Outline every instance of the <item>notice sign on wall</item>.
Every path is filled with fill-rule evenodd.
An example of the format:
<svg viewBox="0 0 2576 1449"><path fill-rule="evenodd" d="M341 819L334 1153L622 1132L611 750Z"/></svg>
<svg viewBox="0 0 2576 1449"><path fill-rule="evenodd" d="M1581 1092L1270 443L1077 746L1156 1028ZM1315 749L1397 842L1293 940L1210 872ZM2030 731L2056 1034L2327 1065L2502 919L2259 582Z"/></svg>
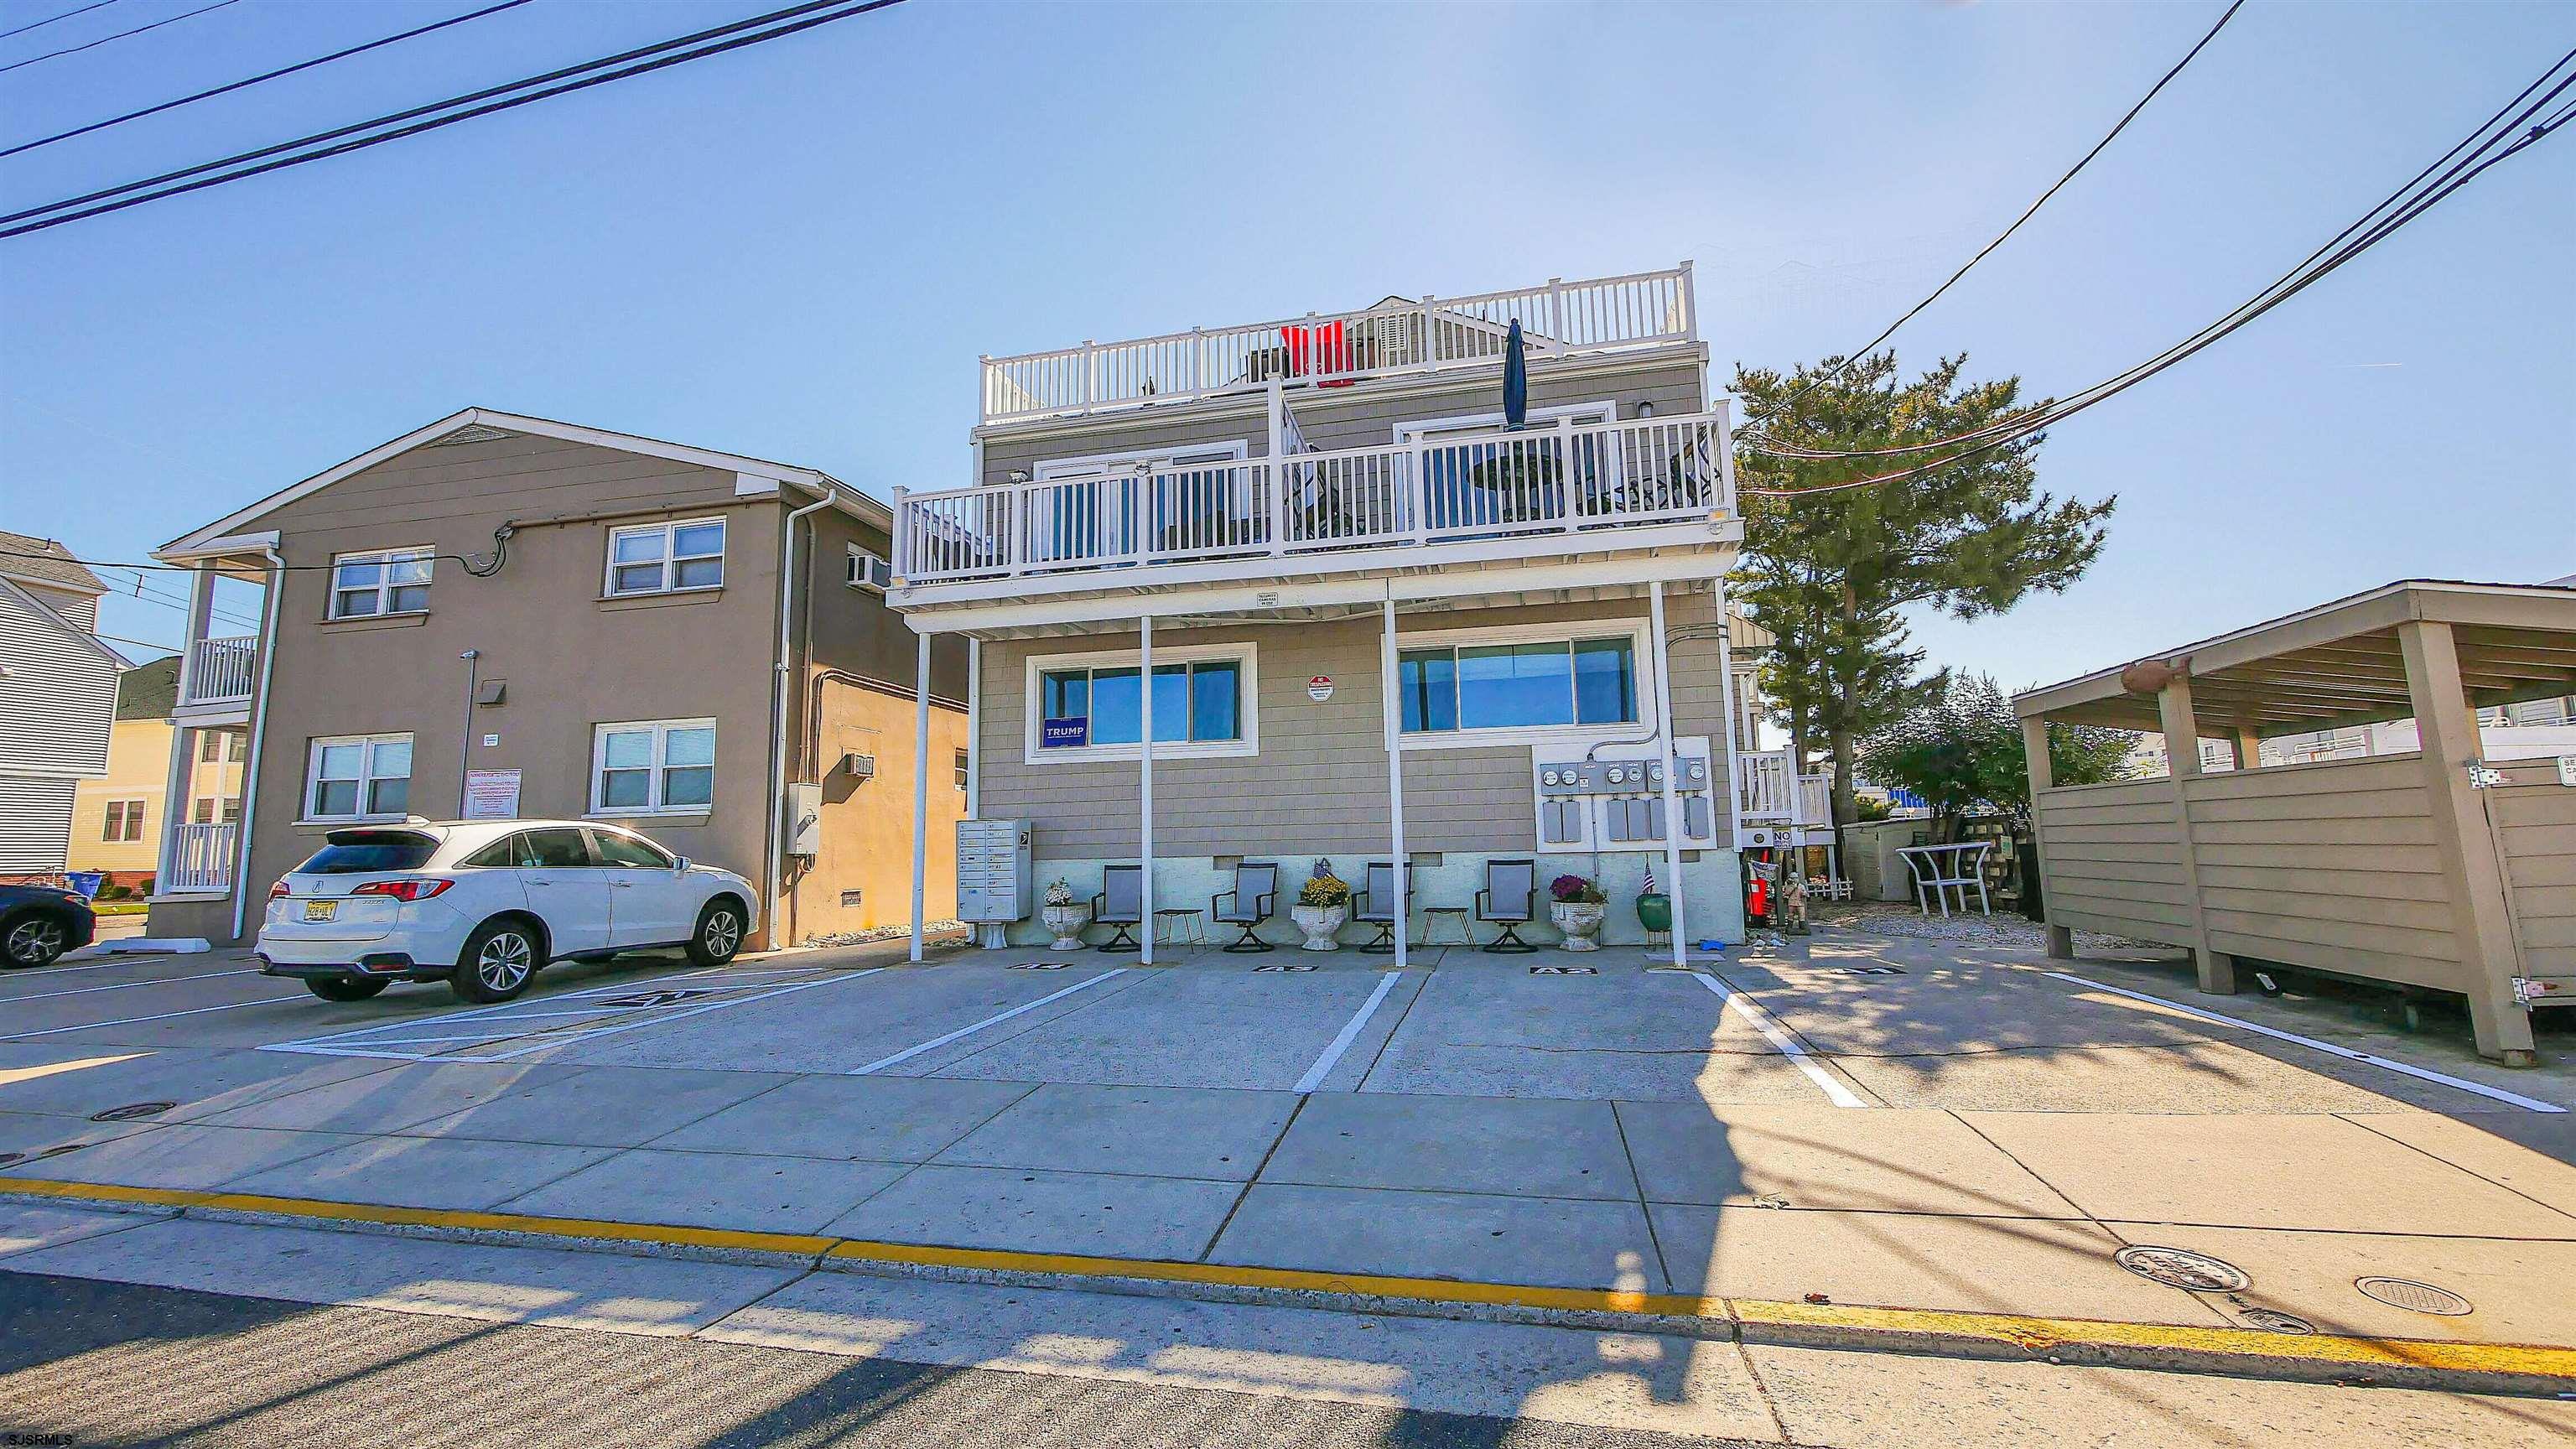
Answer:
<svg viewBox="0 0 2576 1449"><path fill-rule="evenodd" d="M1318 702L1328 701L1332 696L1335 684L1329 675L1316 675L1309 678L1307 689L1311 698Z"/></svg>
<svg viewBox="0 0 2576 1449"><path fill-rule="evenodd" d="M1043 719L1041 725L1041 746L1049 748L1078 747L1088 745L1088 716Z"/></svg>
<svg viewBox="0 0 2576 1449"><path fill-rule="evenodd" d="M514 769L483 769L466 771L461 817L467 819L513 819L519 816L521 788L521 771Z"/></svg>

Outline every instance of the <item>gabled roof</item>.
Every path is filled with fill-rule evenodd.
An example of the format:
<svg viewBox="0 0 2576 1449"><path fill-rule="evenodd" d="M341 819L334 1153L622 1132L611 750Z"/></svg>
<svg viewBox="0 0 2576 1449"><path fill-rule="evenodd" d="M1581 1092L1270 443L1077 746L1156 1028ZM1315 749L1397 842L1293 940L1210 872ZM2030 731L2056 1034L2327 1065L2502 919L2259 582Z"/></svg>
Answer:
<svg viewBox="0 0 2576 1449"><path fill-rule="evenodd" d="M106 586L65 547L57 541L0 530L0 577L97 594L106 593Z"/></svg>
<svg viewBox="0 0 2576 1449"><path fill-rule="evenodd" d="M170 655L129 668L119 677L115 713L116 720L164 720L176 710L180 656Z"/></svg>
<svg viewBox="0 0 2576 1449"><path fill-rule="evenodd" d="M0 599L19 603L40 622L51 626L65 636L73 646L107 661L119 671L129 668L128 663L90 633L67 620L35 594L4 577L0 577Z"/></svg>
<svg viewBox="0 0 2576 1449"><path fill-rule="evenodd" d="M273 494L244 509L188 533L155 550L156 558L187 557L244 531L275 510L418 447L434 444L466 429L544 436L729 471L840 501L846 511L890 530L891 513L884 505L820 471L597 428L480 408L469 408L390 441Z"/></svg>

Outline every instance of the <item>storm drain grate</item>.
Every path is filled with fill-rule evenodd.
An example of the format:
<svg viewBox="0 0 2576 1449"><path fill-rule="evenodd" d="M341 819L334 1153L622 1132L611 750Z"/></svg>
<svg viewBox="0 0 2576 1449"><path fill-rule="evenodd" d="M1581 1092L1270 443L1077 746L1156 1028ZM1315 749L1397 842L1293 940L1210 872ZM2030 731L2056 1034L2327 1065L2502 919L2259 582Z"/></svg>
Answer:
<svg viewBox="0 0 2576 1449"><path fill-rule="evenodd" d="M97 1122L121 1122L156 1116L173 1109L178 1103L171 1101L146 1101L121 1105L92 1114L89 1120Z"/></svg>
<svg viewBox="0 0 2576 1449"><path fill-rule="evenodd" d="M2362 1294L2375 1300L2407 1311L2436 1316L2465 1316L2474 1310L2468 1300L2449 1290L2418 1281L2382 1276L2368 1276L2355 1280L2355 1286Z"/></svg>
<svg viewBox="0 0 2576 1449"><path fill-rule="evenodd" d="M2312 1335L2316 1330L2312 1323L2295 1315L2269 1308L2250 1308L2242 1311L2241 1316L2245 1326L2270 1332L2297 1335Z"/></svg>
<svg viewBox="0 0 2576 1449"><path fill-rule="evenodd" d="M2126 1270L2162 1284L2186 1290L2228 1292L2244 1290L2252 1284L2249 1275L2233 1265L2208 1255L2184 1249L2149 1245L2132 1245L2118 1250L2114 1260Z"/></svg>

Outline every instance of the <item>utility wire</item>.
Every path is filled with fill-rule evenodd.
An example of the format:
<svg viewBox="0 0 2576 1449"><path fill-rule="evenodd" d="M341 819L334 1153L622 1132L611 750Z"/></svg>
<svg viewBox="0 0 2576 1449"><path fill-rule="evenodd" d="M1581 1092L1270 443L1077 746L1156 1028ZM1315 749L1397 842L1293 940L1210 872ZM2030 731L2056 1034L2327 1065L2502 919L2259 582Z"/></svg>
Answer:
<svg viewBox="0 0 2576 1449"><path fill-rule="evenodd" d="M93 0L93 2L59 14L0 32L0 39L4 39L55 23L117 2L117 0Z"/></svg>
<svg viewBox="0 0 2576 1449"><path fill-rule="evenodd" d="M2572 50L2485 124L2262 293L2154 357L2066 399L2044 405L2018 417L1941 442L1885 451L1907 451L1985 439L1951 456L1887 474L1801 488L1741 490L1754 496L1787 497L1839 492L1913 479L2011 444L2110 398L2203 350L2296 295L2395 232L2499 163L2531 147L2576 116L2576 102L2541 114L2576 83L2576 74L2563 78L2499 129L2496 123L2576 58ZM2453 163L2427 186L2422 183L2446 162ZM2517 131L2522 134L2500 150L2495 149Z"/></svg>
<svg viewBox="0 0 2576 1449"><path fill-rule="evenodd" d="M158 21L79 44L0 66L0 72L5 72L98 47L238 3L238 0L216 0L212 4Z"/></svg>
<svg viewBox="0 0 2576 1449"><path fill-rule="evenodd" d="M2087 167L2173 79L2199 55L2242 7L2244 0L2235 0L2205 35L2172 68L2165 72L2096 144L2006 228L1921 301L1916 303L1861 348L1844 354L1830 367L1817 374L1788 398L1782 400L1763 418L1749 419L1739 435L1790 405L1859 358L1867 356L1905 324L1939 298L2031 219L2045 204Z"/></svg>
<svg viewBox="0 0 2576 1449"><path fill-rule="evenodd" d="M369 121L1 217L0 235L4 239L376 145L481 116L755 44L900 4L903 0L871 0L833 11L843 0L812 0L787 9ZM373 129L441 111L451 112L392 130ZM375 133L312 150L297 149L370 130ZM547 83L620 64L623 68L551 85ZM247 161L260 161L219 175L202 174ZM461 111L449 109L498 96L507 97ZM548 87L512 97L506 93L540 85ZM160 186L139 196L125 194ZM654 57L627 66L636 57ZM699 45L711 37L728 37Z"/></svg>
<svg viewBox="0 0 2576 1449"><path fill-rule="evenodd" d="M531 0L507 0L487 7L172 100L26 142L0 150L0 159L215 97L463 23L526 4Z"/></svg>

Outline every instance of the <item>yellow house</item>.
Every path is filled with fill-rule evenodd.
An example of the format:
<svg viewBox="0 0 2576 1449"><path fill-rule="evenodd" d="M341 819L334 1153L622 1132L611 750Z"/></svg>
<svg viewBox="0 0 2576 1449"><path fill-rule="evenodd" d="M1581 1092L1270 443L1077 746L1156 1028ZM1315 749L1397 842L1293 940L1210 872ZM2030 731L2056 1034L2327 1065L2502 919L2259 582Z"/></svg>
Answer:
<svg viewBox="0 0 2576 1449"><path fill-rule="evenodd" d="M179 658L172 656L132 668L120 677L106 776L77 782L67 869L107 873L110 883L140 889L156 871L162 832L169 817L166 799L173 729L168 720L176 700ZM218 742L212 759L191 761L184 775L187 797L180 806L182 818L210 824L235 818L239 810L242 766L237 745L229 759Z"/></svg>

